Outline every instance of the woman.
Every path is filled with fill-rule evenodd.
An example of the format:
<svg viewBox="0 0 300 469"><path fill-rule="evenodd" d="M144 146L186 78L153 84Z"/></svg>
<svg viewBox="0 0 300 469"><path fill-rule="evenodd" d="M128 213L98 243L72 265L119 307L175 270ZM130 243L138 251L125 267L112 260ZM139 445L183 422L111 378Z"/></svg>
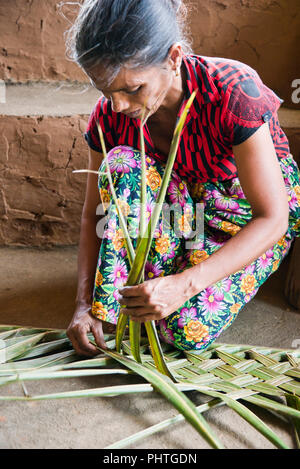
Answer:
<svg viewBox="0 0 300 469"><path fill-rule="evenodd" d="M67 332L77 353L89 356L99 352L88 342L87 333L92 332L98 345L105 348L103 324L116 324L121 305L124 313L135 321L155 320L161 339L180 349L204 350L228 327L265 281L278 267L288 252L294 239L300 236L299 170L289 151L288 141L278 122L277 111L283 101L264 85L255 70L243 63L229 59L194 55L185 36L181 2L168 0L89 0L84 2L74 25L69 31L68 44L72 59L81 66L92 82L103 93L90 116L85 137L89 145L89 169L104 170L103 157L96 123L98 119L103 130L116 192L123 212L131 221L134 231L139 219L140 156L139 125L143 107L146 102L147 121L144 130L147 159L147 208L149 216L157 197L176 122L193 90L198 90L184 127L166 198L168 204L176 203L183 211L175 216L166 234L160 217L145 269L145 280L141 285L123 288L129 271L129 265L117 215L110 211L106 218L102 238L98 236L96 211L101 199L107 209L110 198L109 186L105 177L89 174L83 210L78 261L78 287L75 312ZM192 248L186 244L196 216L197 203L204 207L204 234Z"/></svg>

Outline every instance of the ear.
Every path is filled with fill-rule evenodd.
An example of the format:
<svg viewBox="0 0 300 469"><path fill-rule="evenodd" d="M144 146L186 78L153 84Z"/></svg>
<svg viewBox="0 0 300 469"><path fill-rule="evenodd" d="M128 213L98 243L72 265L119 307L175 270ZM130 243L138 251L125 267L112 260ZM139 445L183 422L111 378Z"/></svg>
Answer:
<svg viewBox="0 0 300 469"><path fill-rule="evenodd" d="M168 55L168 61L170 65L172 70L176 71L176 69L180 68L182 60L183 52L182 47L180 43L175 43L170 47Z"/></svg>

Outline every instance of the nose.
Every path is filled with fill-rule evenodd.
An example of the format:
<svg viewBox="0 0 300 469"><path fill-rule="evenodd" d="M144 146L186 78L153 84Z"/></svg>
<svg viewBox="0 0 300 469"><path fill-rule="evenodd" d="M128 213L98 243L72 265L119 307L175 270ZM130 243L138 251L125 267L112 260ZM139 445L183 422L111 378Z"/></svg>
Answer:
<svg viewBox="0 0 300 469"><path fill-rule="evenodd" d="M112 110L117 113L127 111L129 108L129 104L127 100L123 97L123 98L119 96L120 97L111 97L112 106Z"/></svg>

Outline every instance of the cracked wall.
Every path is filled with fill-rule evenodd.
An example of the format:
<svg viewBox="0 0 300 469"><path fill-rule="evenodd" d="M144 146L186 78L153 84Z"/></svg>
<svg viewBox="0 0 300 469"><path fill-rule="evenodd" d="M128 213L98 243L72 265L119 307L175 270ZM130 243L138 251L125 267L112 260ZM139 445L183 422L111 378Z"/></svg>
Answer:
<svg viewBox="0 0 300 469"><path fill-rule="evenodd" d="M186 0L192 6L189 16L189 23L192 34L194 51L198 54L209 56L229 57L247 63L258 71L265 83L275 91L285 101L284 105L293 108L299 107L291 101L291 85L294 79L300 79L298 52L299 48L300 8L299 0ZM88 82L87 78L80 68L66 59L63 33L69 26L68 21L59 14L58 0L0 0L0 79L22 82L32 80L76 80L82 82ZM74 5L66 5L61 12L71 21L74 16Z"/></svg>
<svg viewBox="0 0 300 469"><path fill-rule="evenodd" d="M71 245L78 244L79 240L81 214L84 201L87 175L83 173L72 173L73 169L88 168L88 149L83 136L89 115L75 115L71 117L30 117L0 116L0 126L2 130L0 136L0 246L37 246L50 247L56 245ZM284 129L289 139L291 151L300 166L300 134L299 129Z"/></svg>
<svg viewBox="0 0 300 469"><path fill-rule="evenodd" d="M21 82L46 80L69 80L86 81L86 77L79 67L66 59L65 53L63 33L68 28L68 23L59 13L58 7L59 1L55 0L0 0L0 77L6 81Z"/></svg>
<svg viewBox="0 0 300 469"><path fill-rule="evenodd" d="M79 240L80 220L84 199L87 174L78 174L72 173L72 169L87 168L88 162L88 150L83 136L89 116L75 116L69 117L16 117L12 116L0 117L1 134L0 141L0 245L25 245L44 246L77 244Z"/></svg>
<svg viewBox="0 0 300 469"><path fill-rule="evenodd" d="M70 117L56 117L0 116L0 245L29 246L45 246L77 244L79 240L81 213L85 196L86 174L72 174L73 169L86 168L88 164L88 149L83 136L89 116L81 114ZM300 108L291 102L291 82L296 78L300 79L297 60L298 44L296 40L299 27L299 0L192 0L193 6L189 18L195 52L202 55L228 57L245 62L257 70L266 84L285 100L284 106ZM86 76L77 66L66 59L63 33L69 24L58 13L58 0L0 0L0 79L17 83L32 81L76 81L89 83ZM289 139L291 151L300 165L300 130L295 129L284 129ZM72 18L71 11L64 10L67 17Z"/></svg>

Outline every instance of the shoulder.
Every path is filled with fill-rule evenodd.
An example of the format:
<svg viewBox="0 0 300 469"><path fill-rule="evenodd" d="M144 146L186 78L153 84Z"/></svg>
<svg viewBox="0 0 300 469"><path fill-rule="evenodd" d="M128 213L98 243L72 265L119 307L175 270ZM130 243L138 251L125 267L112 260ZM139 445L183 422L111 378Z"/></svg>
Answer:
<svg viewBox="0 0 300 469"><path fill-rule="evenodd" d="M203 91L206 89L210 92L214 91L216 98L221 99L225 97L225 95L232 92L241 85L242 90L247 94L251 96L257 96L259 93L258 84L262 83L257 71L248 65L237 60L221 57L212 57L188 54L185 56L188 69L198 83L199 89Z"/></svg>
<svg viewBox="0 0 300 469"><path fill-rule="evenodd" d="M218 57L213 57L193 55L187 55L186 57L190 73L194 75L196 81L200 91L206 93L206 97L205 102L218 102L224 113L230 113L233 119L245 120L245 122L254 121L259 121L262 117L268 119L274 111L278 109L283 102L283 100L277 96L275 92L266 86L263 82L257 71L247 64L233 59Z"/></svg>

